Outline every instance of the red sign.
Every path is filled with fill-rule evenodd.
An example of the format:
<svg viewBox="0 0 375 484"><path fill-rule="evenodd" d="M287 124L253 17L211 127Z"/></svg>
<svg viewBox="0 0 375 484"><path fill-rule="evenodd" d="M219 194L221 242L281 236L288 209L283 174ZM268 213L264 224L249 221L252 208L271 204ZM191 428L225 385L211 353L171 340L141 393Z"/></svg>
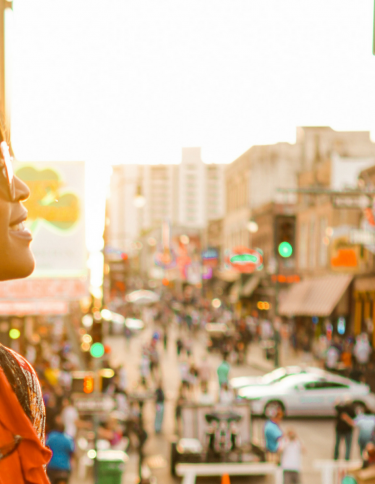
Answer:
<svg viewBox="0 0 375 484"><path fill-rule="evenodd" d="M63 315L68 314L68 303L65 301L32 301L0 301L0 315L13 315L17 316L34 315Z"/></svg>
<svg viewBox="0 0 375 484"><path fill-rule="evenodd" d="M3 300L38 299L43 300L43 299L76 300L80 299L88 295L88 286L86 278L35 279L31 278L27 279L6 281L0 282L0 301Z"/></svg>
<svg viewBox="0 0 375 484"><path fill-rule="evenodd" d="M243 273L252 273L256 270L261 268L263 264L263 257L261 253L257 250L252 249L242 246L236 246L229 255L226 262L232 266L236 271Z"/></svg>

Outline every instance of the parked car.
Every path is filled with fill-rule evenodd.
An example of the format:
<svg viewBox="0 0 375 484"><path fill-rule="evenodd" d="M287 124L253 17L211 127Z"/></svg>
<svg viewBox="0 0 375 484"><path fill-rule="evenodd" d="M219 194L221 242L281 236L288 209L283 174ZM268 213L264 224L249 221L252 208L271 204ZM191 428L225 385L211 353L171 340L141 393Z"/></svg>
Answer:
<svg viewBox="0 0 375 484"><path fill-rule="evenodd" d="M371 411L375 411L375 395L371 393L368 385L338 376L322 370L315 372L303 372L299 374L290 375L272 384L260 386L249 386L238 390L238 396L249 401L253 414L270 417L276 413L278 409L282 409L287 416L334 416L336 402L345 398L350 398L353 402L357 414L363 412L366 405Z"/></svg>
<svg viewBox="0 0 375 484"><path fill-rule="evenodd" d="M245 376L233 378L230 381L230 385L233 390L237 393L241 389L245 387L254 386L262 386L272 384L280 381L286 377L292 375L303 373L311 373L321 372L322 370L318 368L311 367L295 366L287 366L278 368L262 376Z"/></svg>

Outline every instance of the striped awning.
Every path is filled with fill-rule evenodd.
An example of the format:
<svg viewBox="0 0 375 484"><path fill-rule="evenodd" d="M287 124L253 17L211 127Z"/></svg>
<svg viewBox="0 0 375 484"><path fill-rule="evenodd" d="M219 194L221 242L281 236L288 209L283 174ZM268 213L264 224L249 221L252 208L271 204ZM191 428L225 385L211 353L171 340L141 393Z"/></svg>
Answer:
<svg viewBox="0 0 375 484"><path fill-rule="evenodd" d="M329 316L339 302L352 280L353 276L349 275L332 275L311 279L306 279L299 283L293 285L280 303L279 310L279 314L283 316Z"/></svg>

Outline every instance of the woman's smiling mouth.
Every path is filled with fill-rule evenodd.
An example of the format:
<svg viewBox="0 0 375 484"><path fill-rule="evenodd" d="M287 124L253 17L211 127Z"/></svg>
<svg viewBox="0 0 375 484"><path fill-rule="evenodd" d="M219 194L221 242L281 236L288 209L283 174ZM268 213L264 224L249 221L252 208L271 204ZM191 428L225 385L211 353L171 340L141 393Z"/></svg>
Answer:
<svg viewBox="0 0 375 484"><path fill-rule="evenodd" d="M32 239L32 235L29 229L27 229L24 223L27 217L27 213L24 213L23 215L16 220L11 223L9 227L9 230L12 235L31 241Z"/></svg>

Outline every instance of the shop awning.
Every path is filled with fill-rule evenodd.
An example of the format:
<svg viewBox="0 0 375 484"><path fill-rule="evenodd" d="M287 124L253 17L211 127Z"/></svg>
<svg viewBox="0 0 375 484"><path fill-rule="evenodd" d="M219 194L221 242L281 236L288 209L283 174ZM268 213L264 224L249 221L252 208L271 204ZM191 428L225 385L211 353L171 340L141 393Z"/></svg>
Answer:
<svg viewBox="0 0 375 484"><path fill-rule="evenodd" d="M258 286L260 281L260 276L258 275L254 275L250 277L250 278L244 285L241 292L241 296L248 297L250 297L254 291Z"/></svg>
<svg viewBox="0 0 375 484"><path fill-rule="evenodd" d="M299 283L294 284L280 303L279 310L279 314L283 316L329 316L337 305L352 280L353 276L349 275L332 275L311 279L306 279Z"/></svg>

